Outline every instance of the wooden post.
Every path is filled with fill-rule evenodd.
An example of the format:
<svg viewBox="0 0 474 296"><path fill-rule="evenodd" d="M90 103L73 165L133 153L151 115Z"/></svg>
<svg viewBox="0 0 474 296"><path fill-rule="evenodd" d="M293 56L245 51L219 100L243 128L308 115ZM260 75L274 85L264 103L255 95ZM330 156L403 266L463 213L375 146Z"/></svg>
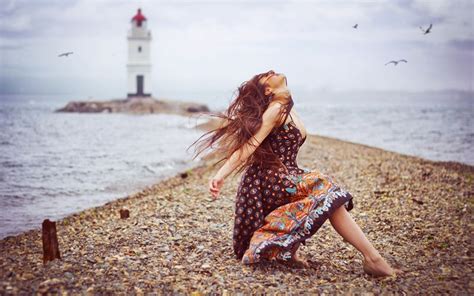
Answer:
<svg viewBox="0 0 474 296"><path fill-rule="evenodd" d="M45 219L42 224L42 229L43 251L43 263L45 264L49 261L56 259L61 259L60 256L59 247L57 237L56 226L56 222Z"/></svg>
<svg viewBox="0 0 474 296"><path fill-rule="evenodd" d="M129 210L125 209L122 209L118 212L120 212L120 216L122 220L123 219L129 218Z"/></svg>

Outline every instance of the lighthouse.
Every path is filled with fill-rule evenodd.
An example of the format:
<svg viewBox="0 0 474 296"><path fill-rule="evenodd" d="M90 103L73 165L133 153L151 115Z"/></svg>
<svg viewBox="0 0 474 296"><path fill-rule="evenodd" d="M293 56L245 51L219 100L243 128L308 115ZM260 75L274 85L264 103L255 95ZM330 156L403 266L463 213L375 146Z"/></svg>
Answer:
<svg viewBox="0 0 474 296"><path fill-rule="evenodd" d="M151 97L151 60L150 55L151 33L147 28L147 19L142 13L140 7L136 14L131 20L131 29L129 30L127 38L128 42L128 61L127 65L128 87L127 97Z"/></svg>

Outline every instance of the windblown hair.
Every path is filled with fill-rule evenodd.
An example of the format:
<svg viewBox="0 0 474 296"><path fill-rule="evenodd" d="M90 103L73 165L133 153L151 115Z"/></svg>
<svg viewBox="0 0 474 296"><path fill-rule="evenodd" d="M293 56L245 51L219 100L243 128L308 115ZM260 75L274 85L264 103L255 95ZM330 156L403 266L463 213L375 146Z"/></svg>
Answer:
<svg viewBox="0 0 474 296"><path fill-rule="evenodd" d="M196 145L194 159L205 151L211 148L216 150L205 155L208 156L215 153L219 159L213 166L230 158L233 153L245 145L256 133L262 125L262 115L268 107L273 98L272 95L265 95L265 86L258 82L269 72L256 75L251 79L242 83L238 88L236 97L231 103L227 110L223 112L210 112L209 116L219 118L222 120L219 127L205 133L192 144L190 146ZM255 162L264 168L270 168L274 169L282 165L282 163L278 156L273 151L267 137L234 173L237 174ZM277 122L284 123L293 105L293 101L290 95L289 100L282 106Z"/></svg>

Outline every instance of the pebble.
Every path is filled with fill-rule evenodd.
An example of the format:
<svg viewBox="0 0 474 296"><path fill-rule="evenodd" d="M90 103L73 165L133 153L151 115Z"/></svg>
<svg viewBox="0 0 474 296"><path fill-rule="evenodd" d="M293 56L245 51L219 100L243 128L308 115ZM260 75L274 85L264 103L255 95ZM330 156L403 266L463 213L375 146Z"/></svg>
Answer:
<svg viewBox="0 0 474 296"><path fill-rule="evenodd" d="M408 269L406 273L382 282L363 273L360 253L337 234L327 221L298 253L312 265L309 270L294 270L276 263L263 264L259 266L245 266L233 256L232 233L235 191L241 175L228 176L219 199L214 200L209 197L207 180L213 176L218 168L211 168L209 161L188 171L185 180L178 174L135 194L65 218L57 223L62 259L43 264L41 234L39 229L1 240L0 294L35 294L34 287L38 293L63 294L178 294L211 295L286 294L345 294L472 294L471 279L464 273L472 268L468 251L471 247L469 227L472 223L471 218L473 167L450 163L438 163L323 137L310 136L300 150L298 165L331 175L354 196L354 207L351 214L380 253L394 266ZM121 220L117 214L120 208L128 208L133 214L129 219ZM422 198L423 204L412 202L411 197Z"/></svg>

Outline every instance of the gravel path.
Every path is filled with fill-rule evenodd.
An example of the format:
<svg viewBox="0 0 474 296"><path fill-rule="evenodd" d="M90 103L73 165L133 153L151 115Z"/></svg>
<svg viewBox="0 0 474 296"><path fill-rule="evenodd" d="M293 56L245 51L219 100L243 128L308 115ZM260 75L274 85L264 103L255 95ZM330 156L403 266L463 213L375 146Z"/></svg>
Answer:
<svg viewBox="0 0 474 296"><path fill-rule="evenodd" d="M293 269L276 263L245 266L235 259L232 250L232 234L235 193L240 176L232 176L226 180L220 199L213 202L207 190L208 181L217 169L205 164L188 171L185 179L179 174L125 198L75 214L57 222L61 258L43 266L41 233L40 228L0 241L0 294L27 294L48 292L52 293L135 294L155 292L159 294L186 294L287 293L291 294L338 293L347 292L352 293L463 294L474 294L474 285L472 279L472 208L474 167L452 163L437 163L365 146L317 136L310 136L299 152L298 161L300 166L321 171L334 176L354 195L354 207L351 214L380 252L390 263L405 270L404 274L383 279L373 279L362 271L361 255L335 232L328 221L300 250L301 256L310 262L311 268L304 270ZM130 218L121 220L118 211L122 208L130 209Z"/></svg>

